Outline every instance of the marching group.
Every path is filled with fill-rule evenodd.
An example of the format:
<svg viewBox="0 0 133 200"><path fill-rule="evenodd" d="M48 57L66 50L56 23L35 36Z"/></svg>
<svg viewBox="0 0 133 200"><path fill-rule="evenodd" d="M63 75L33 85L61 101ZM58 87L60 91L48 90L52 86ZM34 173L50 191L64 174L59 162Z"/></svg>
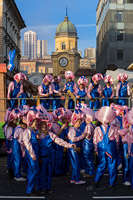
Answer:
<svg viewBox="0 0 133 200"><path fill-rule="evenodd" d="M33 195L47 193L51 193L51 185L53 174L58 175L62 175L70 170L70 164L71 162L72 169L70 183L76 185L85 183L85 181L81 180L80 173L82 169L83 177L94 178L95 185L98 186L107 167L109 175L109 186L111 187L115 186L117 177L117 171L122 164L123 176L123 184L127 186L131 185L133 189L133 108L129 109L126 105L126 101L124 97L130 97L130 90L129 83L126 81L128 78L127 74L119 74L118 79L119 80L116 91L116 96L118 99L118 103L116 106L114 103L110 104L109 99L114 97L113 79L108 75L97 74L92 77L92 81L87 90L88 80L82 76L78 80L79 89L74 81L74 76L71 71L67 71L64 76L68 80L62 92L59 83L61 79L60 77L53 77L50 75L46 75L38 88L39 94L43 98L40 105L30 107L26 105L26 101L22 99L22 105L16 108L16 101L11 98L19 97L24 95L23 88L21 81L27 77L23 74L19 73L14 76L14 80L9 84L8 93L8 97L11 106L7 110L5 116L5 122L3 129L6 141L7 153L7 164L8 172L13 172L15 181L25 181L26 179L22 176L23 172L27 174L27 187L26 193L29 195ZM52 95L55 95L52 104L54 112L50 113L48 112L50 101L46 98ZM66 95L65 106L60 108L61 103L58 97L62 95L63 91ZM74 109L74 100L75 96L78 100L78 103L73 113L70 109ZM99 83L99 82L102 78L106 84L103 89ZM95 169L94 155L98 157L98 161L97 168ZM85 104L85 98L86 94L90 99L89 105ZM102 107L99 109L99 99L95 99L101 96L102 98ZM99 110L94 113L93 108Z"/></svg>

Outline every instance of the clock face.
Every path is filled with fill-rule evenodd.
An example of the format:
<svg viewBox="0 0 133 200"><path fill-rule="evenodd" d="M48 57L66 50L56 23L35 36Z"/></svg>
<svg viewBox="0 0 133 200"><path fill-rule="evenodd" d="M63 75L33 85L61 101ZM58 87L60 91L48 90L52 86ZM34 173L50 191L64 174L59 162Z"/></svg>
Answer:
<svg viewBox="0 0 133 200"><path fill-rule="evenodd" d="M62 67L66 67L68 64L68 59L64 57L62 57L59 61L60 66Z"/></svg>

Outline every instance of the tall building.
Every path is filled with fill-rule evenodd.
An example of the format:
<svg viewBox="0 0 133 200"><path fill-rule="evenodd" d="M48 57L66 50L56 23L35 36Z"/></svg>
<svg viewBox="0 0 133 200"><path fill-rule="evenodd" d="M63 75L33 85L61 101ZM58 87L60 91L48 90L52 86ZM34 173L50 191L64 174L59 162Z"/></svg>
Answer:
<svg viewBox="0 0 133 200"><path fill-rule="evenodd" d="M37 58L43 58L46 54L47 56L47 40L37 40Z"/></svg>
<svg viewBox="0 0 133 200"><path fill-rule="evenodd" d="M29 59L33 59L36 58L37 54L37 36L36 32L32 31L27 31L29 32L25 32L24 35L24 55L28 57Z"/></svg>
<svg viewBox="0 0 133 200"><path fill-rule="evenodd" d="M81 58L77 48L77 42L78 40L76 27L70 22L68 17L66 13L66 17L65 17L63 22L62 22L57 26L55 40L55 52L52 53L53 67L53 75L60 75L62 78L62 82L65 81L64 75L65 73L65 71L73 71L74 73L78 70L79 66L79 59Z"/></svg>
<svg viewBox="0 0 133 200"><path fill-rule="evenodd" d="M106 69L109 64L113 64L120 68L126 69L132 62L133 60L133 6L133 0L99 0L97 8L97 39L96 58L96 62L97 72L102 72Z"/></svg>
<svg viewBox="0 0 133 200"><path fill-rule="evenodd" d="M86 48L84 51L84 57L88 59L89 60L93 59L91 58L95 59L96 57L96 49L92 47L88 47L90 48Z"/></svg>

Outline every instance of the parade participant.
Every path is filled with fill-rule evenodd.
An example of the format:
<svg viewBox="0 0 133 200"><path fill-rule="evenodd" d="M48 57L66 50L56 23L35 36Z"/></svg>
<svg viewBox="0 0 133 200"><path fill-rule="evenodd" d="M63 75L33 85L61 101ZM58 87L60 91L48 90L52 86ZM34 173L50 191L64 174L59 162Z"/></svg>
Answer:
<svg viewBox="0 0 133 200"><path fill-rule="evenodd" d="M102 74L98 73L99 74L95 74L92 78L92 81L89 85L88 90L88 94L90 99L89 104L89 106L92 110L94 107L94 110L99 108L100 104L99 99L92 99L95 98L99 98L99 96L102 96L102 89L100 84L99 83L100 80L104 78L103 77Z"/></svg>
<svg viewBox="0 0 133 200"><path fill-rule="evenodd" d="M94 163L94 153L93 136L95 127L92 123L95 119L95 115L93 111L89 108L85 108L81 110L85 113L85 118L86 126L84 131L87 135L84 140L83 143L83 154L85 161L85 172L84 177L93 177L95 172Z"/></svg>
<svg viewBox="0 0 133 200"><path fill-rule="evenodd" d="M76 93L77 84L73 81L75 77L72 71L66 71L65 74L66 81L67 79L68 81L65 85L63 91L64 92L65 92L66 99L65 102L65 106L63 106L67 109L74 109L74 105ZM69 99L70 98L72 99Z"/></svg>
<svg viewBox="0 0 133 200"><path fill-rule="evenodd" d="M71 120L72 112L70 110L63 108L58 108L57 110L53 111L53 115L54 119L56 119L58 122L59 127L59 131L55 133L60 138L64 140L67 139L67 135L69 130L69 124ZM63 161L63 153L64 148L61 146L55 144L54 147L55 152L54 157L55 162L54 165L54 171L56 175L61 175L65 173L65 167Z"/></svg>
<svg viewBox="0 0 133 200"><path fill-rule="evenodd" d="M103 78L104 81L106 85L105 85L103 89L103 93L102 106L109 106L109 99L108 98L112 99L114 96L114 89L112 85L113 85L113 80L111 76L109 75L104 75Z"/></svg>
<svg viewBox="0 0 133 200"><path fill-rule="evenodd" d="M118 82L119 80L116 90L116 98L118 99L117 103L122 106L125 105L126 105L126 99L122 99L122 97L129 97L130 95L130 86L128 82L129 81L125 81L128 79L128 75L125 73L121 73L117 76Z"/></svg>
<svg viewBox="0 0 133 200"><path fill-rule="evenodd" d="M81 104L79 103L85 103L85 96L87 95L88 91L86 87L87 87L88 83L87 77L86 79L84 76L82 76L78 79L77 83L79 86L80 87L76 89L76 93L77 103Z"/></svg>
<svg viewBox="0 0 133 200"><path fill-rule="evenodd" d="M110 127L109 123L110 123L116 118L115 113L110 107L106 106L104 107L103 107L98 111L97 111L95 115L96 119L102 123L102 125L98 127L95 128L94 133L93 141L95 150L98 155L99 164L98 165L96 172L95 179L95 183L97 187L99 183L107 167L108 167L109 175L109 186L114 186L116 182L117 172L117 151L119 139L118 131L115 127L111 125Z"/></svg>
<svg viewBox="0 0 133 200"><path fill-rule="evenodd" d="M37 136L40 141L39 142L39 154L41 161L41 165L39 173L38 185L38 189L40 193L51 193L51 185L53 173L54 161L54 153L53 142L63 147L68 148L72 148L76 146L72 144L70 144L66 142L62 139L58 137L58 136L51 132L49 130L45 121L46 120L41 120L39 134L38 132L38 136Z"/></svg>
<svg viewBox="0 0 133 200"><path fill-rule="evenodd" d="M27 178L28 184L27 182L27 187L26 191L27 195L36 195L38 194L34 192L34 188L37 182L37 180L39 169L38 160L39 150L38 141L36 137L36 135L34 131L35 125L36 116L38 112L36 108L35 107L31 107L27 115L27 128L23 133L23 142L26 148L25 152L25 156L28 167L27 172Z"/></svg>
<svg viewBox="0 0 133 200"><path fill-rule="evenodd" d="M38 88L39 95L43 98L47 98L51 96L53 93L51 83L53 79L53 77L49 74L47 74L44 78L42 82L42 83ZM45 99L41 100L41 102L42 106L46 109L49 109L50 105L50 99Z"/></svg>
<svg viewBox="0 0 133 200"><path fill-rule="evenodd" d="M26 80L27 80L27 78L25 74L21 73L17 73L14 77L14 81L11 81L8 87L8 92L7 97L9 101L10 99L10 103L12 110L16 105L17 107L17 103L18 101L16 100L11 99L13 98L26 98L26 94L24 92L23 87L23 83L22 85L21 81ZM26 103L26 99L22 99L21 102L22 105L25 105Z"/></svg>
<svg viewBox="0 0 133 200"><path fill-rule="evenodd" d="M54 110L61 107L61 99L60 98L62 94L61 93L61 88L59 84L61 81L61 77L59 76L54 76L54 81L52 83L53 97L52 105L52 109Z"/></svg>
<svg viewBox="0 0 133 200"><path fill-rule="evenodd" d="M82 146L81 140L83 140L86 136L85 132L83 135L82 133L79 129L80 125L81 125L82 121L84 118L84 113L80 110L75 110L73 114L72 115L71 120L71 124L74 126L69 128L68 136L68 140L71 144L75 144L76 145L76 149L75 150L71 148L72 149L68 149L69 157L71 162L72 168L72 174L70 182L71 183L78 185L76 184L84 184L86 181L81 180L80 175L80 156L81 144Z"/></svg>

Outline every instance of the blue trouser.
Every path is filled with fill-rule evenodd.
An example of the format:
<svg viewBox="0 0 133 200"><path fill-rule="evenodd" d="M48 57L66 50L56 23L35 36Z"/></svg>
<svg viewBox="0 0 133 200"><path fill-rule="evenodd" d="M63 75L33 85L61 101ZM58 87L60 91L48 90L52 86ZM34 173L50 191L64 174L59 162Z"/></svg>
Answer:
<svg viewBox="0 0 133 200"><path fill-rule="evenodd" d="M117 104L123 106L127 104L126 99L118 99L117 102ZM121 98L121 97L120 96L120 98Z"/></svg>
<svg viewBox="0 0 133 200"><path fill-rule="evenodd" d="M19 142L18 143L17 139L13 139L12 142L12 147L13 153L12 151L13 157L14 171L14 175L16 178L20 178L22 175L21 174L21 170L22 156L21 148Z"/></svg>
<svg viewBox="0 0 133 200"><path fill-rule="evenodd" d="M74 109L74 102L71 98L70 100L69 98L68 109Z"/></svg>
<svg viewBox="0 0 133 200"><path fill-rule="evenodd" d="M51 154L51 155L40 158L42 159L42 163L40 167L38 181L38 190L43 190L47 191L51 189L51 184L53 175L54 159L54 154Z"/></svg>
<svg viewBox="0 0 133 200"><path fill-rule="evenodd" d="M64 169L63 156L64 147L62 147L57 144L53 145L55 146L54 150L55 148L54 155L54 171L56 175L63 174L64 173Z"/></svg>
<svg viewBox="0 0 133 200"><path fill-rule="evenodd" d="M27 165L26 158L24 156L22 159L22 171L23 173L27 173Z"/></svg>
<svg viewBox="0 0 133 200"><path fill-rule="evenodd" d="M61 107L61 103L60 96L53 96L52 107L53 111L54 110Z"/></svg>
<svg viewBox="0 0 133 200"><path fill-rule="evenodd" d="M121 136L119 136L119 150L117 160L117 165L118 167L121 163L122 165L123 155L123 145Z"/></svg>
<svg viewBox="0 0 133 200"><path fill-rule="evenodd" d="M85 162L85 169L86 173L90 175L94 175L95 171L94 164L94 147L93 142L88 141L90 140L85 139L84 142L84 148L83 150Z"/></svg>
<svg viewBox="0 0 133 200"><path fill-rule="evenodd" d="M15 106L18 105L18 100L12 100L11 98L10 103L11 107L13 110ZM26 99L22 99L21 101L21 105L26 105L27 100ZM26 98L26 94L24 93L20 95L19 98ZM18 97L13 97L16 98Z"/></svg>
<svg viewBox="0 0 133 200"><path fill-rule="evenodd" d="M70 166L70 161L69 157L68 150L66 150L65 155L65 169L64 169L66 174L66 172L69 172Z"/></svg>
<svg viewBox="0 0 133 200"><path fill-rule="evenodd" d="M89 104L89 106L92 110L94 107L94 111L96 109L100 109L99 108L100 105L99 100L96 100L92 101L90 99Z"/></svg>
<svg viewBox="0 0 133 200"><path fill-rule="evenodd" d="M45 99L47 100L44 99L39 101L41 102L41 104L45 109L49 109L50 105L50 99Z"/></svg>
<svg viewBox="0 0 133 200"><path fill-rule="evenodd" d="M11 168L12 170L13 168L12 157L11 153L7 153L7 169ZM10 141L6 139L5 142L7 150L10 151L11 147L11 141Z"/></svg>
<svg viewBox="0 0 133 200"><path fill-rule="evenodd" d="M128 144L126 143L124 144L123 145L123 153L124 151L123 160L123 182L129 181L129 159L127 158L128 152Z"/></svg>
<svg viewBox="0 0 133 200"><path fill-rule="evenodd" d="M111 157L107 156L105 152L104 153L98 152L98 156L99 164L97 168L95 178L95 182L100 182L105 171L107 166L108 166L109 178L109 185L113 185L111 186L115 185L116 182L117 172L116 158L109 158Z"/></svg>
<svg viewBox="0 0 133 200"><path fill-rule="evenodd" d="M102 106L109 106L109 99L102 99Z"/></svg>
<svg viewBox="0 0 133 200"><path fill-rule="evenodd" d="M29 153L26 148L26 154L25 152L26 160L28 165L27 172L27 179L28 183L27 186L26 193L32 193L34 189L34 187L37 182L38 173L39 169L38 164L38 160L34 161L33 160L29 154Z"/></svg>
<svg viewBox="0 0 133 200"><path fill-rule="evenodd" d="M130 155L129 160L129 169L130 177L130 181L132 189L133 189L133 156Z"/></svg>
<svg viewBox="0 0 133 200"><path fill-rule="evenodd" d="M79 156L77 152L76 150L75 152L75 150L71 148L72 149L68 149L69 155L70 160L72 165L72 173L71 180L73 180L77 182L81 181L80 180L80 169Z"/></svg>

